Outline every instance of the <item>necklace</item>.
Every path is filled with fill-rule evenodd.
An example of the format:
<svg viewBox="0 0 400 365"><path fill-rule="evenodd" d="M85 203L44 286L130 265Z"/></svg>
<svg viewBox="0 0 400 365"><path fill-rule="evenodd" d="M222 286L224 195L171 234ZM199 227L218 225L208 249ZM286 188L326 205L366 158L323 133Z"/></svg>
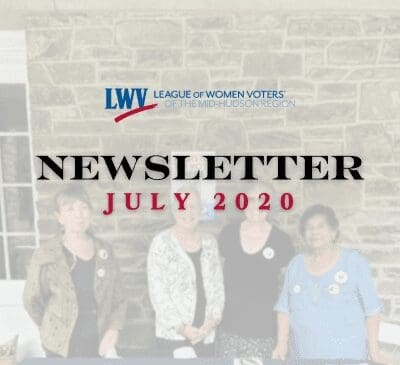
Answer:
<svg viewBox="0 0 400 365"><path fill-rule="evenodd" d="M71 266L70 267L70 272L72 272L75 267L77 263L77 259L76 255L71 252L73 261Z"/></svg>

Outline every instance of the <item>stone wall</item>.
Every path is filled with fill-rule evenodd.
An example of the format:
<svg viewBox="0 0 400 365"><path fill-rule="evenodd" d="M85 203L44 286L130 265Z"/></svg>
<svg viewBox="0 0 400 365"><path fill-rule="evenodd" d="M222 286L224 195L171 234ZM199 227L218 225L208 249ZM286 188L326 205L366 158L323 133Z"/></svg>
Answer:
<svg viewBox="0 0 400 365"><path fill-rule="evenodd" d="M297 201L293 212L278 214L276 218L293 237L298 246L301 242L296 230L298 218L303 208L315 202L326 203L335 208L341 220L341 244L358 249L368 257L373 267L379 292L385 303L384 319L400 322L400 218L400 122L400 12L321 11L312 13L293 11L264 10L222 11L201 10L135 11L115 12L31 13L26 19L31 112L34 154L150 154L194 150L224 153L303 154L354 154L362 156L364 182L286 182L275 186L278 191L292 191ZM104 87L132 87L132 84L160 88L282 88L297 101L294 109L241 111L223 110L189 110L171 111L158 109L118 125L112 121L113 115L104 110ZM153 235L171 222L170 215L144 211L140 213L119 212L111 217L95 216L95 230L99 236L112 242L122 265L130 299L129 318L121 346L129 353L146 353L153 342L153 315L147 295L145 265L147 249ZM100 212L106 191L160 191L167 197L169 184L103 181L99 183L87 183L96 211ZM51 207L53 195L58 183L45 181L37 184L39 199L37 203L41 236L45 238L56 229ZM227 216L219 213L216 222L205 228L217 233ZM223 188L236 192L238 186L233 184Z"/></svg>

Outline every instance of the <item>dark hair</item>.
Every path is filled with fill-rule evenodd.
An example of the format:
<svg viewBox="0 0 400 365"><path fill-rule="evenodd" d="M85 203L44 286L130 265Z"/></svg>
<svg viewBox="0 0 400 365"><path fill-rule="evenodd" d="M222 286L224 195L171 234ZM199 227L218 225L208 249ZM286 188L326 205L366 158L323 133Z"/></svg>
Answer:
<svg viewBox="0 0 400 365"><path fill-rule="evenodd" d="M302 215L300 219L300 231L302 236L304 236L305 227L308 221L315 216L319 215L323 216L331 227L336 230L339 226L339 222L333 209L330 207L318 204L308 207Z"/></svg>
<svg viewBox="0 0 400 365"><path fill-rule="evenodd" d="M85 203L92 209L92 207L89 196L84 188L78 185L69 185L59 191L56 195L54 201L54 206L56 211L58 211L61 205L65 203L76 201L78 200Z"/></svg>

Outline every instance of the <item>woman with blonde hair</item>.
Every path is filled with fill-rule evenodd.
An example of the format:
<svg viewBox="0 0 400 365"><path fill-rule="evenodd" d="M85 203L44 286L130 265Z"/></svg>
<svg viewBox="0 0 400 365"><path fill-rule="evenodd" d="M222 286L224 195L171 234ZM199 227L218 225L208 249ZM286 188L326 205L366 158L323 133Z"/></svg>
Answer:
<svg viewBox="0 0 400 365"><path fill-rule="evenodd" d="M270 221L268 211L259 208L263 200L264 193L273 194L272 188L267 184L257 183L249 186L246 192L249 202L243 218L239 220L235 220L222 229L219 238L219 242L221 254L224 259L224 277L226 300L224 314L219 330L218 341L218 354L223 357L270 358L274 344L276 333L276 323L273 308L279 293L279 279L281 275L281 270L288 264L294 253L290 237Z"/></svg>
<svg viewBox="0 0 400 365"><path fill-rule="evenodd" d="M153 240L148 255L148 281L150 298L155 312L158 355L165 357L194 357L211 357L214 353L214 346L215 330L221 319L224 302L224 294L222 273L217 243L214 237L210 234L202 233L199 228L201 212L201 200L199 192L192 188L180 189L181 194L189 193L184 210L174 209L175 224L171 227L157 234Z"/></svg>

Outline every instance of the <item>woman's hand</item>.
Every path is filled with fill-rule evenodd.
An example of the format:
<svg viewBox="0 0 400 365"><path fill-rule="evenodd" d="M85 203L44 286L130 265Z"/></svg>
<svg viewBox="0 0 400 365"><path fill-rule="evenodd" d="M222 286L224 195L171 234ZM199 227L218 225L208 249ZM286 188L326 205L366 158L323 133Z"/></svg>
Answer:
<svg viewBox="0 0 400 365"><path fill-rule="evenodd" d="M198 328L190 325L185 325L182 332L183 336L191 342L193 343L195 341L202 335L202 331Z"/></svg>
<svg viewBox="0 0 400 365"><path fill-rule="evenodd" d="M199 336L190 342L194 345L199 342L201 341L216 327L217 323L215 320L207 320L199 329Z"/></svg>
<svg viewBox="0 0 400 365"><path fill-rule="evenodd" d="M200 330L207 335L217 326L218 322L215 320L209 320L205 322L200 329Z"/></svg>
<svg viewBox="0 0 400 365"><path fill-rule="evenodd" d="M380 317L380 313L373 315L369 316L366 320L369 351L370 357L374 363L385 365L391 365L391 361L384 355L383 355L379 345L379 339Z"/></svg>
<svg viewBox="0 0 400 365"><path fill-rule="evenodd" d="M376 350L375 352L370 353L371 360L375 363L377 364L386 365L392 365L391 360L384 355L382 353L380 350Z"/></svg>
<svg viewBox="0 0 400 365"><path fill-rule="evenodd" d="M118 340L119 334L118 330L110 329L105 332L105 333L100 343L98 353L99 351L99 355L103 357L107 355L111 350L115 348L116 345Z"/></svg>
<svg viewBox="0 0 400 365"><path fill-rule="evenodd" d="M277 317L278 337L277 344L275 348L272 353L272 359L282 360L286 360L288 349L289 327L289 317L288 313L282 312L278 312Z"/></svg>
<svg viewBox="0 0 400 365"><path fill-rule="evenodd" d="M272 352L272 359L281 360L286 360L287 352L288 352L287 345L283 344L278 344Z"/></svg>

